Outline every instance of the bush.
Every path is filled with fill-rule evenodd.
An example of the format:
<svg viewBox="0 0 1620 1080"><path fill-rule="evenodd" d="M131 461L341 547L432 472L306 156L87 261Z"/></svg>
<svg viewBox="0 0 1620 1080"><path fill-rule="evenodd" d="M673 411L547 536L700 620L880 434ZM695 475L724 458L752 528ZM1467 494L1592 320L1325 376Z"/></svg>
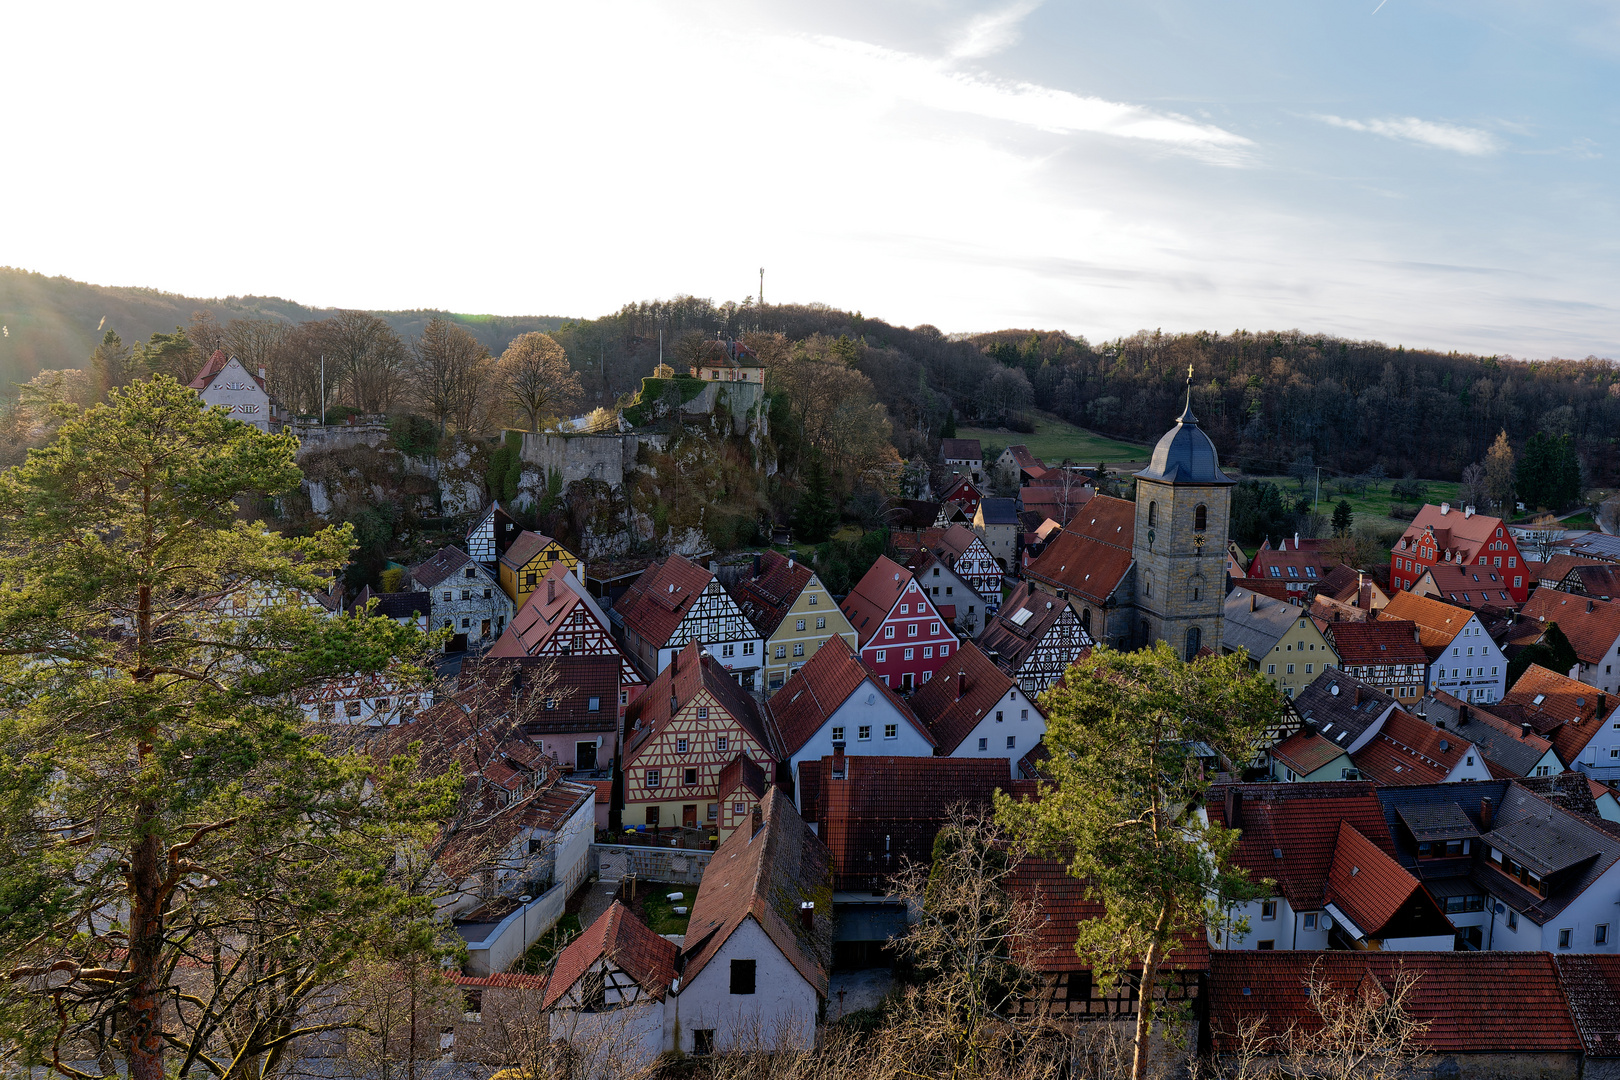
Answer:
<svg viewBox="0 0 1620 1080"><path fill-rule="evenodd" d="M1009 430L1022 433L1033 433L1037 430L1034 421L1027 414L1017 413L1011 413L1006 416L1005 425Z"/></svg>
<svg viewBox="0 0 1620 1080"><path fill-rule="evenodd" d="M389 442L403 454L413 457L425 457L433 455L438 448L439 434L433 422L424 417L414 414L393 417L389 421Z"/></svg>
<svg viewBox="0 0 1620 1080"><path fill-rule="evenodd" d="M1413 520L1421 507L1396 503L1392 503L1389 509L1388 517L1404 520Z"/></svg>
<svg viewBox="0 0 1620 1080"><path fill-rule="evenodd" d="M384 593L396 593L402 591L406 572L405 568L396 566L383 570L379 576L380 584L380 591Z"/></svg>

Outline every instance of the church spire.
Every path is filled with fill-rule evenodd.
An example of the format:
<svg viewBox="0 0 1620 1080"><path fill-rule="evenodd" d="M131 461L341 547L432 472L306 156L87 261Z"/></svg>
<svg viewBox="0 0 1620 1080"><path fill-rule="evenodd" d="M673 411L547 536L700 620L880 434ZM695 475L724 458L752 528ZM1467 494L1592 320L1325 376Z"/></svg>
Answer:
<svg viewBox="0 0 1620 1080"><path fill-rule="evenodd" d="M1186 403L1183 414L1178 418L1178 424L1183 425L1197 426L1197 419L1191 409L1191 394L1193 378L1193 365L1189 363L1186 393Z"/></svg>

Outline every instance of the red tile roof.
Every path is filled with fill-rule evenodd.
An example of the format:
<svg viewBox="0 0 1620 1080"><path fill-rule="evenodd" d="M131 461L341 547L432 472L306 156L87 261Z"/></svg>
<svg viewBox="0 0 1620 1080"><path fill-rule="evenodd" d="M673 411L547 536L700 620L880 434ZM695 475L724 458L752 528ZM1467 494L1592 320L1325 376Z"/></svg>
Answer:
<svg viewBox="0 0 1620 1080"><path fill-rule="evenodd" d="M947 565L954 566L956 560L962 556L977 541L982 542L980 536L968 526L961 523L951 525L941 533L931 550L937 554L948 556ZM987 547L984 554L988 554Z"/></svg>
<svg viewBox="0 0 1620 1080"><path fill-rule="evenodd" d="M722 770L719 777L717 791L719 799L723 801L733 792L741 788L750 792L756 800L762 797L768 785L764 770L747 755L739 752Z"/></svg>
<svg viewBox="0 0 1620 1080"><path fill-rule="evenodd" d="M1502 571L1481 566L1440 563L1426 569L1443 598L1476 610L1485 605L1513 605L1509 581L1502 576Z"/></svg>
<svg viewBox="0 0 1620 1080"><path fill-rule="evenodd" d="M1316 910L1324 906L1341 823L1347 822L1391 859L1396 853L1373 784L1361 781L1315 783L1215 785L1211 788L1207 810L1212 822L1242 830L1232 860L1246 871L1252 881L1271 880L1295 910ZM1228 819L1228 801L1237 820L1234 826Z"/></svg>
<svg viewBox="0 0 1620 1080"><path fill-rule="evenodd" d="M1344 748L1315 732L1302 730L1273 746L1269 752L1275 758L1287 765L1300 777L1307 776L1345 754Z"/></svg>
<svg viewBox="0 0 1620 1080"><path fill-rule="evenodd" d="M661 564L651 565L625 592L616 605L625 625L645 641L661 644L669 640L697 598L706 590L713 578L711 573L677 554L671 556Z"/></svg>
<svg viewBox="0 0 1620 1080"><path fill-rule="evenodd" d="M811 658L765 705L766 715L777 737L778 752L787 759L804 747L833 713L861 687L885 697L930 744L936 742L925 725L918 721L910 707L879 679L872 675L841 636L833 636Z"/></svg>
<svg viewBox="0 0 1620 1080"><path fill-rule="evenodd" d="M551 1009L599 960L604 959L633 978L647 994L661 1001L675 976L675 962L678 950L675 944L655 933L616 899L612 904L559 953L546 980L541 1010Z"/></svg>
<svg viewBox="0 0 1620 1080"><path fill-rule="evenodd" d="M1413 519L1398 544L1414 543L1428 528L1432 528L1438 549L1443 553L1449 551L1458 555L1463 562L1474 562L1481 545L1495 538L1496 531L1502 527L1502 519L1479 514L1467 515L1462 508L1453 508L1443 515L1439 506L1427 503ZM1504 539L1511 539L1511 534L1504 533Z"/></svg>
<svg viewBox="0 0 1620 1080"><path fill-rule="evenodd" d="M987 806L995 790L1011 791L1010 768L1006 759L847 756L843 759L846 779L832 780L833 756L801 767L801 778L811 777L801 788L801 800L819 823L819 834L830 850L840 887L870 887L872 883L900 870L903 860L929 862L934 841L952 806L961 802Z"/></svg>
<svg viewBox="0 0 1620 1080"><path fill-rule="evenodd" d="M974 644L970 642L959 647L951 664L942 666L933 678L926 682L913 693L909 703L917 716L932 732L941 752L948 755L956 750L985 716L1017 684Z"/></svg>
<svg viewBox="0 0 1620 1080"><path fill-rule="evenodd" d="M1346 997L1357 994L1369 976L1387 991L1403 971L1417 978L1406 1007L1413 1020L1425 1026L1418 1043L1434 1053L1503 1052L1579 1053L1582 1044L1571 1018L1551 955L1543 953L1465 952L1365 952L1215 951L1210 958L1210 1024L1218 1049L1231 1049L1235 1034L1245 1021L1261 1020L1264 1034L1276 1037L1293 1023L1310 1033L1321 1029L1321 1020L1304 991L1315 976Z"/></svg>
<svg viewBox="0 0 1620 1080"><path fill-rule="evenodd" d="M977 639L979 646L988 651L993 651L1004 670L1016 671L1068 609L1066 604L1047 593L1039 592L1028 581L1020 582L1012 594L986 622ZM1091 648L1085 646L1069 659L1071 663L1088 654ZM1024 611L1029 613L1020 621L1013 621Z"/></svg>
<svg viewBox="0 0 1620 1080"><path fill-rule="evenodd" d="M945 460L969 460L975 462L982 462L981 442L977 439L967 439L953 438L941 440L941 457Z"/></svg>
<svg viewBox="0 0 1620 1080"><path fill-rule="evenodd" d="M512 719L528 734L580 734L618 730L619 660L614 656L474 657L464 662L459 678L456 700L477 712L479 723L490 724ZM589 708L594 698L597 709Z"/></svg>
<svg viewBox="0 0 1620 1080"><path fill-rule="evenodd" d="M803 927L799 914L801 902L815 903L816 927L827 928L831 922L831 884L828 850L802 820L780 788L771 787L761 805L762 824L757 832L749 827L737 828L718 848L705 871L692 907L683 953L682 981L689 986L745 919L752 917L795 968L823 997L827 995L831 937Z"/></svg>
<svg viewBox="0 0 1620 1080"><path fill-rule="evenodd" d="M885 556L881 555L846 597L842 605L842 610L856 632L858 641L863 648L878 631L906 588L913 580L912 572Z"/></svg>
<svg viewBox="0 0 1620 1080"><path fill-rule="evenodd" d="M425 588L435 587L465 566L476 565L466 553L458 547L452 545L443 548L428 559L408 570L410 578ZM480 567L479 574L480 581L486 577L486 573Z"/></svg>
<svg viewBox="0 0 1620 1080"><path fill-rule="evenodd" d="M1555 954L1554 961L1557 967L1572 1020L1582 1039L1588 1057L1620 1057L1620 956L1588 954Z"/></svg>
<svg viewBox="0 0 1620 1080"><path fill-rule="evenodd" d="M1104 915L1105 906L1088 896L1086 884L1069 875L1063 865L1053 860L1026 856L1006 880L1005 889L1013 895L1034 903L1041 917L1025 962L1036 971L1044 973L1083 970L1087 964L1075 952L1078 925ZM1210 951L1205 931L1201 926L1182 935L1167 959L1168 966L1174 970L1202 971L1208 967Z"/></svg>
<svg viewBox="0 0 1620 1080"><path fill-rule="evenodd" d="M774 551L766 551L759 556L759 571L757 575L739 581L732 589L732 595L745 614L764 638L770 638L814 575L811 569L802 562Z"/></svg>
<svg viewBox="0 0 1620 1080"><path fill-rule="evenodd" d="M527 565L548 546L557 542L554 538L528 530L522 530L500 556L498 561L512 569L521 569Z"/></svg>
<svg viewBox="0 0 1620 1080"><path fill-rule="evenodd" d="M1347 822L1341 820L1324 898L1341 909L1364 934L1376 939L1415 894L1422 893L1423 887L1416 878L1387 853ZM1419 899L1432 915L1434 903L1425 892ZM1378 832L1387 836L1387 827L1381 827Z"/></svg>
<svg viewBox="0 0 1620 1080"><path fill-rule="evenodd" d="M1330 541L1319 539L1295 540L1291 543L1285 538L1278 548L1271 547L1269 541L1264 542L1249 565L1247 572L1249 577L1291 581L1307 585L1318 584L1343 565L1327 553L1326 549ZM1269 567L1279 567L1279 575L1272 576ZM1295 574L1290 575L1287 567L1294 567Z"/></svg>
<svg viewBox="0 0 1620 1080"><path fill-rule="evenodd" d="M1438 655L1438 650L1448 647L1475 614L1469 609L1430 597L1422 597L1407 591L1400 591L1395 593L1380 614L1380 619L1409 620L1417 623L1422 644L1431 659Z"/></svg>
<svg viewBox="0 0 1620 1080"><path fill-rule="evenodd" d="M1428 658L1417 637L1417 624L1409 620L1381 618L1370 622L1329 622L1326 632L1339 656L1343 666L1402 664L1427 665Z"/></svg>
<svg viewBox="0 0 1620 1080"><path fill-rule="evenodd" d="M1587 745L1620 706L1620 699L1535 664L1531 664L1502 698L1499 708L1515 709L1542 734L1549 734L1556 754L1567 765L1573 764Z"/></svg>
<svg viewBox="0 0 1620 1080"><path fill-rule="evenodd" d="M1542 587L1534 592L1521 610L1524 615L1557 623L1581 661L1587 664L1601 663L1612 654L1620 637L1620 601L1608 601Z"/></svg>
<svg viewBox="0 0 1620 1080"><path fill-rule="evenodd" d="M228 358L224 352L216 349L211 355L202 368L189 384L191 388L199 390L206 389L210 382L228 363Z"/></svg>
<svg viewBox="0 0 1620 1080"><path fill-rule="evenodd" d="M686 646L627 709L625 715L626 744L623 757L626 768L644 745L667 727L675 715L705 688L722 709L761 746L775 753L757 705L712 655L693 641Z"/></svg>
<svg viewBox="0 0 1620 1080"><path fill-rule="evenodd" d="M1557 553L1544 563L1537 564L1528 559L1525 560L1525 568L1531 575L1532 580L1552 581L1555 585L1563 580L1571 570L1584 566L1601 567L1611 565L1590 557L1567 553Z"/></svg>
<svg viewBox="0 0 1620 1080"><path fill-rule="evenodd" d="M1377 734L1353 756L1356 767L1370 779L1387 786L1403 786L1443 782L1465 754L1475 753L1472 744L1454 732L1440 730L1396 708L1385 721Z"/></svg>
<svg viewBox="0 0 1620 1080"><path fill-rule="evenodd" d="M1053 536L1043 551L1026 569L1026 576L1099 604L1103 603L1119 586L1133 564L1134 522L1134 503L1100 495L1089 501L1065 528Z"/></svg>

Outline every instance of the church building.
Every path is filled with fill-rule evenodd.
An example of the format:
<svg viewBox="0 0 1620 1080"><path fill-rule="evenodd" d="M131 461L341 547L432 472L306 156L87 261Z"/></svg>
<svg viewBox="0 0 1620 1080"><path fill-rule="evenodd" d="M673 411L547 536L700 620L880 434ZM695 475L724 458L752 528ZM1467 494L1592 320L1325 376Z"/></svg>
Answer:
<svg viewBox="0 0 1620 1080"><path fill-rule="evenodd" d="M1216 449L1190 409L1190 371L1187 404L1176 425L1157 442L1149 466L1136 474L1135 504L1100 496L1092 499L1027 568L1026 577L1039 589L1067 600L1092 638L1117 649L1141 648L1157 640L1167 641L1187 660L1206 647L1217 655L1221 652L1230 497L1235 481L1221 470Z"/></svg>

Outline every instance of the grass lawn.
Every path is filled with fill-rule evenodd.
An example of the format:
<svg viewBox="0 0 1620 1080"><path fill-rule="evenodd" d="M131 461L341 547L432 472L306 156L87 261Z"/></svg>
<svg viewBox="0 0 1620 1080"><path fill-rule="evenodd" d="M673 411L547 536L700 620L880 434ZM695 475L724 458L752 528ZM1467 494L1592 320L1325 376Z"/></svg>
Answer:
<svg viewBox="0 0 1620 1080"><path fill-rule="evenodd" d="M635 907L648 926L657 934L685 935L689 921L689 916L675 914L672 908L678 904L689 909L696 896L696 886L641 882L638 886ZM683 900L672 902L666 899L666 894L677 891L686 894Z"/></svg>
<svg viewBox="0 0 1620 1080"><path fill-rule="evenodd" d="M1049 465L1059 464L1068 457L1078 464L1090 464L1148 460L1151 447L1111 439L1075 426L1047 413L1034 413L1036 432L1032 434L1006 430L959 427L957 434L959 438L972 438L1001 448L1022 443Z"/></svg>
<svg viewBox="0 0 1620 1080"><path fill-rule="evenodd" d="M1342 497L1351 503L1354 525L1368 525L1384 530L1397 528L1403 531L1410 521L1388 517L1393 500L1390 493L1392 481L1385 480L1376 484L1369 483L1362 494L1340 493L1337 481L1323 476L1319 512L1329 517ZM1409 506L1447 502L1460 509L1459 484L1452 482L1424 480L1425 493L1420 503L1406 501L1402 504ZM1314 481L1306 484L1303 493L1293 478L1285 476L1264 476L1252 477L1245 475L1245 479L1269 480L1281 489L1286 503L1290 505L1302 496L1314 499L1316 489Z"/></svg>

